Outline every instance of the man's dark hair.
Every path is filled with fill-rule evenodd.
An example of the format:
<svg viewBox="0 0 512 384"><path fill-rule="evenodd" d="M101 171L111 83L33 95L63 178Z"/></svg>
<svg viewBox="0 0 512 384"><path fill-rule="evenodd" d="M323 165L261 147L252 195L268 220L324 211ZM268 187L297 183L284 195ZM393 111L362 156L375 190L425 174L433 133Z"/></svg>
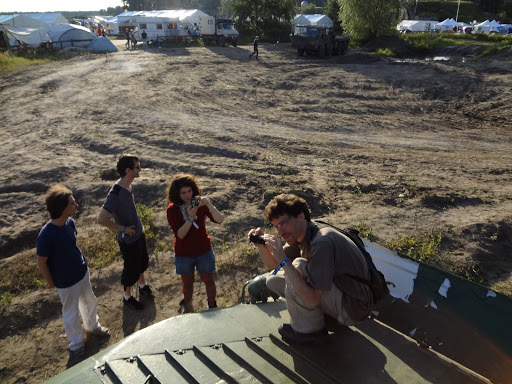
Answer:
<svg viewBox="0 0 512 384"><path fill-rule="evenodd" d="M274 219L286 214L293 217L297 217L300 213L304 213L304 216L307 221L310 221L310 211L308 206L305 200L296 195L292 194L280 194L272 199L267 205L264 213L265 217L268 221L272 221Z"/></svg>
<svg viewBox="0 0 512 384"><path fill-rule="evenodd" d="M201 196L202 192L194 175L181 173L176 175L171 179L170 184L168 190L168 198L169 202L175 204L180 205L184 203L180 196L180 191L182 187L188 187L192 188L193 196Z"/></svg>
<svg viewBox="0 0 512 384"><path fill-rule="evenodd" d="M69 197L72 196L72 192L66 187L62 185L54 185L48 189L44 196L47 209L50 214L51 219L56 219L60 217L67 206L69 202Z"/></svg>
<svg viewBox="0 0 512 384"><path fill-rule="evenodd" d="M126 175L126 169L128 168L133 170L136 162L139 162L139 158L137 156L128 154L123 154L119 157L117 165L117 170L120 176L123 177Z"/></svg>

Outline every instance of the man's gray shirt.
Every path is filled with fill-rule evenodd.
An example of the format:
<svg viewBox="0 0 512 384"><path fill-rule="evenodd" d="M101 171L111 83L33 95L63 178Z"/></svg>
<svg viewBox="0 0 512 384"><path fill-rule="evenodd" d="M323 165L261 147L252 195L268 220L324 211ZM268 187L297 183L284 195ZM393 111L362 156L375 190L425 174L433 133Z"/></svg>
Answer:
<svg viewBox="0 0 512 384"><path fill-rule="evenodd" d="M126 226L124 227L136 226L136 233L132 236L127 235L122 232L117 232L117 240L126 244L131 244L138 240L143 233L143 227L139 216L136 210L135 202L133 193L125 188L120 186L119 184L115 184L110 190L103 207L106 210L111 213L116 224Z"/></svg>

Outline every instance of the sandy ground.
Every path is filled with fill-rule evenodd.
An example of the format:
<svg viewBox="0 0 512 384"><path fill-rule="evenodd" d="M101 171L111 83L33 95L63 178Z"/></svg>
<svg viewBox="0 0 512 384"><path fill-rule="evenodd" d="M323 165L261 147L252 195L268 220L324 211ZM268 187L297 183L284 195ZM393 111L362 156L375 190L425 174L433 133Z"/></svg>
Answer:
<svg viewBox="0 0 512 384"><path fill-rule="evenodd" d="M94 222L109 188L116 178L113 169L118 153L133 152L142 157L143 173L133 186L137 202L152 208L161 234L169 244L173 238L165 220L165 191L170 176L180 171L196 173L206 193L227 218L222 226L209 225L219 265L218 288L220 306L234 304L243 282L263 269L250 247L238 245L251 227L263 225L262 210L270 198L281 192L293 192L307 198L315 218L321 216L342 227L366 224L380 242L430 233L442 234L441 255L434 261L437 265L458 270L499 291L512 293L512 108L511 55L491 59L441 62L418 60L392 61L354 50L342 57L325 60L297 56L289 46L262 45L260 60L248 59L249 47L203 48L121 51L115 54L87 56L19 71L0 78L0 149L3 161L0 170L0 269L4 275L35 264L35 237L47 218L42 201L43 192L53 183L62 182L73 190L81 209L76 221L82 240L103 233ZM39 383L64 370L68 363L67 342L63 332L57 293L43 289L19 295L0 313L0 381L8 383ZM93 285L99 299L99 320L113 332L109 341L88 339L87 357L143 327L175 315L181 296L180 283L173 270L170 250L153 251L147 277L156 294L141 313L122 308L119 278L122 265L119 259L110 267L91 270ZM204 286L196 282L196 308L206 307ZM240 257L250 257L250 269L238 268ZM16 289L3 285L0 292Z"/></svg>

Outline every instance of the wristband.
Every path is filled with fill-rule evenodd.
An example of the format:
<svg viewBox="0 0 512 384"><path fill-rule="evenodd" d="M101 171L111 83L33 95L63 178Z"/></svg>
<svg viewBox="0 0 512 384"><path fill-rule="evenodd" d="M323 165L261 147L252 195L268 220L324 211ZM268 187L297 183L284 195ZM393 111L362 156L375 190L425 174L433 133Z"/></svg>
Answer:
<svg viewBox="0 0 512 384"><path fill-rule="evenodd" d="M194 221L187 217L187 218L186 220L192 224L193 224L193 226L197 229L200 227L194 222L196 221Z"/></svg>
<svg viewBox="0 0 512 384"><path fill-rule="evenodd" d="M283 260L282 260L280 264L276 267L272 273L274 275L276 275L279 270L288 262L289 262L289 258L287 257Z"/></svg>

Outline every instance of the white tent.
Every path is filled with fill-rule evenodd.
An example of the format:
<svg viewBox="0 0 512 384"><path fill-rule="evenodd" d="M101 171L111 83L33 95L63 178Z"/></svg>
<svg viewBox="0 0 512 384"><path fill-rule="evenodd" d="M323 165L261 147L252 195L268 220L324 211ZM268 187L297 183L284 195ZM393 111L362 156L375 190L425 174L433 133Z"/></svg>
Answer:
<svg viewBox="0 0 512 384"><path fill-rule="evenodd" d="M397 30L403 33L408 32L413 32L417 33L422 32L430 32L440 21L426 20L402 20L397 26Z"/></svg>
<svg viewBox="0 0 512 384"><path fill-rule="evenodd" d="M22 14L24 15L38 21L42 22L47 25L64 24L68 23L68 21L61 13L57 12L52 12L48 13L26 13Z"/></svg>
<svg viewBox="0 0 512 384"><path fill-rule="evenodd" d="M443 21L435 25L435 28L440 30L442 32L453 31L455 26L457 29L462 25L456 21L452 18L448 18Z"/></svg>
<svg viewBox="0 0 512 384"><path fill-rule="evenodd" d="M298 25L301 26L309 25L312 23L304 16L306 15L298 14L292 21L292 27L294 27Z"/></svg>
<svg viewBox="0 0 512 384"><path fill-rule="evenodd" d="M81 26L70 24L56 24L38 28L9 27L3 26L12 47L14 40L22 44L27 45L33 48L37 48L44 43L51 43L54 48L63 48L71 46L86 48L96 36L88 29Z"/></svg>
<svg viewBox="0 0 512 384"><path fill-rule="evenodd" d="M304 15L310 23L311 26L314 26L322 28L332 28L334 23L332 19L330 19L327 15L317 14L314 14L310 15Z"/></svg>
<svg viewBox="0 0 512 384"><path fill-rule="evenodd" d="M10 15L0 15L0 25L12 27L35 28L45 27L47 24L41 21L34 19L22 14L14 14Z"/></svg>
<svg viewBox="0 0 512 384"><path fill-rule="evenodd" d="M485 20L485 21L481 23L474 26L474 32L477 33L503 33L501 32L507 33L506 28L493 19L493 21Z"/></svg>

